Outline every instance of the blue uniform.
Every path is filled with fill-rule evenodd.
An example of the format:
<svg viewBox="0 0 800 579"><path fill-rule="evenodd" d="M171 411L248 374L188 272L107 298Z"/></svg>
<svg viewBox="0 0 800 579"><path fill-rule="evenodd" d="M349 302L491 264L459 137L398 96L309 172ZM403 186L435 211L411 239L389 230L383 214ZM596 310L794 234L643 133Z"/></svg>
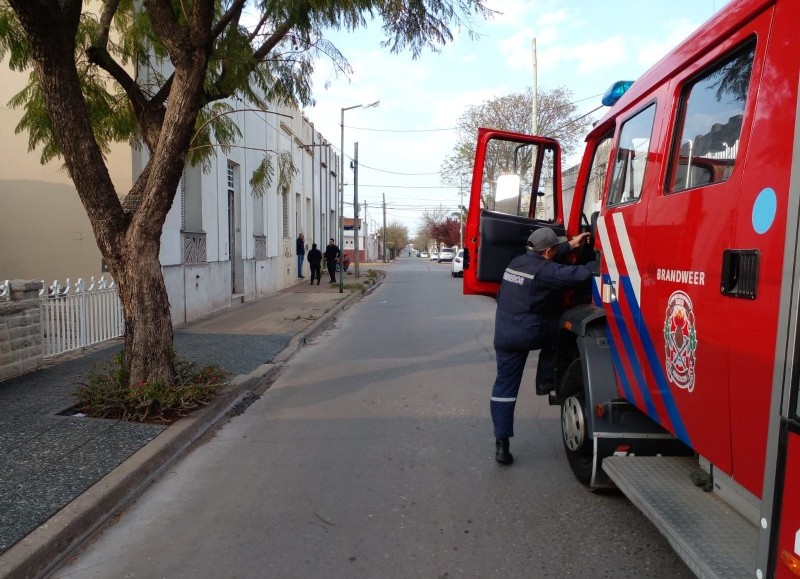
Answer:
<svg viewBox="0 0 800 579"><path fill-rule="evenodd" d="M564 291L585 283L592 277L592 270L586 265L562 265L531 251L516 257L506 267L497 298L497 306L495 322L494 346L496 353L497 375L493 388L490 406L496 439L513 437L514 408L529 350L540 349L536 383L541 385L554 382L554 344Z"/></svg>

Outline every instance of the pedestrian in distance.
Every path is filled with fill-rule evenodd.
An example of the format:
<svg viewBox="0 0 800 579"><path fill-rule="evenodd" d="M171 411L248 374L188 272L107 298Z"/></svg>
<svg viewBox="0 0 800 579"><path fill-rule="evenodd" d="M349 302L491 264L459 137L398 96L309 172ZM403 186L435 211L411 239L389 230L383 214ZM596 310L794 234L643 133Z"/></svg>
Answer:
<svg viewBox="0 0 800 579"><path fill-rule="evenodd" d="M297 265L297 271L298 279L305 278L302 274L302 267L306 251L305 246L304 234L301 232L298 236L296 243Z"/></svg>
<svg viewBox="0 0 800 579"><path fill-rule="evenodd" d="M317 247L317 243L312 243L312 246L308 253L307 258L310 270L311 285L313 285L316 277L317 285L320 285L321 277L321 270L322 252Z"/></svg>
<svg viewBox="0 0 800 579"><path fill-rule="evenodd" d="M588 233L581 234L568 242L548 228L539 228L529 236L525 253L514 258L505 269L497 297L494 340L497 372L491 395L490 408L496 442L496 461L501 464L510 464L514 461L509 449L509 439L513 437L514 410L528 353L533 350L540 350L536 376L536 393L545 396L554 388L555 343L564 292L587 283L594 273L588 265L565 265L556 262L566 257L574 249L588 242Z"/></svg>
<svg viewBox="0 0 800 579"><path fill-rule="evenodd" d="M330 276L330 283L336 283L336 269L341 253L333 238L331 238L327 247L324 253L327 269Z"/></svg>

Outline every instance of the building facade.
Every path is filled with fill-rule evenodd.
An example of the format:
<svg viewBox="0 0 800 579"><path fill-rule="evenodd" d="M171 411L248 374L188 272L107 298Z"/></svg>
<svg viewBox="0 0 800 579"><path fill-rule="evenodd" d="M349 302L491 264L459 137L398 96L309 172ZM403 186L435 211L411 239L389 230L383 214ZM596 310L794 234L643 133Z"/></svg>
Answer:
<svg viewBox="0 0 800 579"><path fill-rule="evenodd" d="M378 229L373 223L372 231L368 221L359 218L358 239L358 254L360 263L372 262L380 260L379 250ZM355 219L350 217L343 217L343 231L344 237L342 249L342 253L348 253L352 260L355 259Z"/></svg>
<svg viewBox="0 0 800 579"><path fill-rule="evenodd" d="M226 153L216 151L211 171L205 172L199 167L187 167L162 234L161 262L170 299L173 323L188 322L231 305L232 301L248 301L288 287L297 281L296 239L300 233L304 234L307 250L314 242L322 249L331 235L336 237L337 223L336 199L338 155L307 118L295 109L278 107L261 111L249 110L233 113L242 135L241 141ZM289 153L296 170L287 189L279 190L276 177L264 196L256 194L249 180L265 155L273 156L273 165L277 167L277 156ZM134 168L143 168L146 158L143 151L138 158L134 155Z"/></svg>
<svg viewBox="0 0 800 579"><path fill-rule="evenodd" d="M258 111L232 102L232 114L243 136L227 153L216 151L209 171L187 166L171 210L164 225L160 255L174 324L189 322L239 301L251 300L285 288L297 282L295 239L302 231L309 249L313 241L323 248L331 235L338 239L337 186L338 154L300 110L277 106ZM103 274L102 261L91 226L75 189L58 161L39 165L39 151L27 152L27 134L13 134L22 112L5 107L0 110L0 124L5 153L0 170L0 279L44 279L46 287L56 279L61 283ZM106 160L118 195L125 196L147 161L146 150L118 144ZM288 152L295 169L288 188L279 192L276 178L264 195L256 195L250 182L253 171L267 154L272 156L276 168L279 154ZM5 103L24 86L25 77L8 69L7 62L0 70L0 102Z"/></svg>

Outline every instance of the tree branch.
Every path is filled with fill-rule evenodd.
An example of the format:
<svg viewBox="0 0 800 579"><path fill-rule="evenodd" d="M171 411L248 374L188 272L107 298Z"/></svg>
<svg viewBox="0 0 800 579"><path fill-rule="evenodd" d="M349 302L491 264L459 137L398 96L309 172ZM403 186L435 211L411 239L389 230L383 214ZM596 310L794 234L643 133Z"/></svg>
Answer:
<svg viewBox="0 0 800 579"><path fill-rule="evenodd" d="M276 29L265 42L264 44L255 51L253 57L255 61L260 61L282 40L283 40L294 25L292 21L287 20L276 27Z"/></svg>
<svg viewBox="0 0 800 579"><path fill-rule="evenodd" d="M110 30L114 15L116 14L120 0L108 0L106 5L100 17L100 32L99 36L96 40L95 45L107 50L109 36Z"/></svg>
<svg viewBox="0 0 800 579"><path fill-rule="evenodd" d="M173 60L177 65L177 58L185 52L186 36L185 32L178 23L172 10L171 2L168 0L144 0L144 6L145 10L149 16L154 31L159 40L163 43Z"/></svg>
<svg viewBox="0 0 800 579"><path fill-rule="evenodd" d="M241 12L246 4L246 0L235 0L226 12L212 29L212 38L216 38L222 34L222 33L228 26L235 16L237 22L239 21Z"/></svg>

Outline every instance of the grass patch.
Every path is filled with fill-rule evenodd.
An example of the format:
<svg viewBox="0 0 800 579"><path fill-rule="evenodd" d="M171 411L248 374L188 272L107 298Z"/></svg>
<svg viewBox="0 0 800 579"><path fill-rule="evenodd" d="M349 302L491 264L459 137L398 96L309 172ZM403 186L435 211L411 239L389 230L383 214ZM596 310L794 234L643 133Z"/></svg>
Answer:
<svg viewBox="0 0 800 579"><path fill-rule="evenodd" d="M127 374L122 365L122 353L118 353L105 367L92 369L86 383L82 383L75 393L79 401L76 408L87 416L141 422L169 424L203 406L207 405L227 383L227 374L216 365L202 367L191 361L175 358L176 381L174 386L168 387L161 381L128 385Z"/></svg>
<svg viewBox="0 0 800 579"><path fill-rule="evenodd" d="M359 283L347 283L343 285L344 290L345 289L364 292L366 288L365 288L363 284Z"/></svg>

